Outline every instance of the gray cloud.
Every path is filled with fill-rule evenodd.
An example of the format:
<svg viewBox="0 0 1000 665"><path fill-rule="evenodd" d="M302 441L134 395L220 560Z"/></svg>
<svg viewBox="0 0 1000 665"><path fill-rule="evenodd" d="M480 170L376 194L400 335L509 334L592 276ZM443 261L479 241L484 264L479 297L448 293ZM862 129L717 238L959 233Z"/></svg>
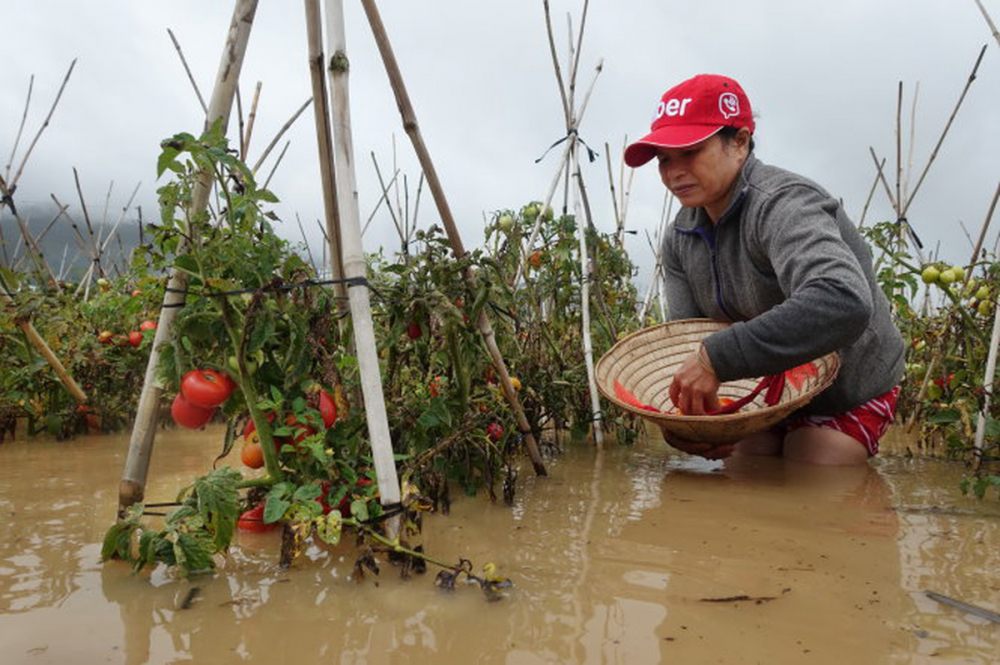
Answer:
<svg viewBox="0 0 1000 665"><path fill-rule="evenodd" d="M919 81L913 167L922 168L959 95L981 45L991 42L976 80L934 166L910 210L909 218L925 242L953 261L966 261L970 250L958 222L977 233L1000 175L996 129L1000 96L1000 53L974 3L909 0L821 2L817 0L682 3L647 0L591 3L577 87L585 88L600 57L605 63L580 133L603 153L607 141L616 155L626 135L635 139L647 129L653 105L665 88L699 72L727 73L742 81L758 114L758 154L763 160L799 171L827 187L857 217L873 179L870 145L895 169L896 82L904 81L904 121L908 125L913 94ZM90 3L15 1L6 3L0 77L0 166L6 164L31 74L36 75L32 107L21 150L38 127L72 58L80 60L54 119L32 157L19 189L20 202L47 201L51 192L76 206L71 167L78 166L90 204L101 208L110 183L115 182L113 205L122 205L137 181L146 215L155 210L155 161L160 140L178 131L198 131L202 114L166 31L175 30L205 96L209 95L232 7L230 2L135 3L118 0ZM542 197L556 167L557 150L538 166L533 160L564 132L539 2L382 1L380 5L427 141L468 246L481 242L483 214ZM400 166L414 189L419 172L360 6L347 2L352 112L362 215L367 217L379 196L369 152L374 151L386 170L391 169L393 136ZM251 160L310 93L301 3L261 2L241 84L246 107L258 79L264 84ZM320 217L322 208L311 116L307 112L287 136L293 142L271 186L282 200L277 211L289 221L281 233L298 240L295 212L307 221ZM653 233L664 194L652 167L635 174L628 226ZM600 225L609 231L613 226L604 155L597 163L583 165ZM573 12L576 27L582 2L552 2L560 54L566 53L566 12ZM394 242L389 217L381 214L366 237L367 247ZM884 193L878 192L868 216L871 221L893 217ZM628 239L635 260L646 266L650 258L643 236ZM438 219L427 196L420 207L423 226ZM1000 2L986 0L987 8L1000 19Z"/></svg>

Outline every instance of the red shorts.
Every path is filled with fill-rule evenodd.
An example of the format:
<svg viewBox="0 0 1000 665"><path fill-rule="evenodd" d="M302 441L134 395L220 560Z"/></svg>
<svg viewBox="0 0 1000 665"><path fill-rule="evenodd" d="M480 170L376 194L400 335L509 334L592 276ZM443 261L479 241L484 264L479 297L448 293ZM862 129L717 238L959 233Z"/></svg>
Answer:
<svg viewBox="0 0 1000 665"><path fill-rule="evenodd" d="M879 452L878 442L888 429L894 418L896 402L899 392L899 386L850 410L827 416L806 416L789 419L775 428L778 433L785 434L803 427L813 427L834 429L850 436L864 445L871 457Z"/></svg>

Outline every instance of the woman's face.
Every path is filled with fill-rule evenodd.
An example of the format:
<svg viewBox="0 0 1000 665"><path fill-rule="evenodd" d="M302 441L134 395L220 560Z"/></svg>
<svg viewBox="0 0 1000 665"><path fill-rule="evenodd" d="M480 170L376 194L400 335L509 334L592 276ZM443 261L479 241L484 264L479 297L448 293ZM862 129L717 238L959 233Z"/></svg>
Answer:
<svg viewBox="0 0 1000 665"><path fill-rule="evenodd" d="M660 148L657 152L660 176L664 184L685 207L703 207L712 221L717 221L725 211L734 185L749 151L749 132L742 128L731 140L726 141L716 134L701 142L685 148Z"/></svg>

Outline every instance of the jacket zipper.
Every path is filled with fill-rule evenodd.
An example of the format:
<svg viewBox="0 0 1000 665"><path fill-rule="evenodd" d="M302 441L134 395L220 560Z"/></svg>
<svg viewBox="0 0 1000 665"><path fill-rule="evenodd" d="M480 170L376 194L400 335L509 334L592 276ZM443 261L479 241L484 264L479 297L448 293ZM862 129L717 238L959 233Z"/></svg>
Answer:
<svg viewBox="0 0 1000 665"><path fill-rule="evenodd" d="M709 231L700 227L693 230L676 229L680 233L699 236L706 244L709 250L715 289L714 290L717 304L724 314L732 321L736 321L736 319L728 309L725 304L723 298L721 284L721 279L714 235Z"/></svg>

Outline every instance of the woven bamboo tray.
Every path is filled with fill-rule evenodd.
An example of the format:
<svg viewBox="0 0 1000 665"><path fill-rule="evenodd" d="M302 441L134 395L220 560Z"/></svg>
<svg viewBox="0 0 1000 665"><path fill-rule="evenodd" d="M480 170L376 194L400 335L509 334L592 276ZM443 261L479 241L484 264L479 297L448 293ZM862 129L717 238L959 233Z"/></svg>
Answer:
<svg viewBox="0 0 1000 665"><path fill-rule="evenodd" d="M684 319L644 329L620 340L598 362L595 369L598 388L602 395L621 409L659 425L668 441L673 436L692 442L723 444L736 442L750 435L767 429L807 403L833 382L839 369L839 356L835 353L828 354L787 373L784 387L777 403L771 407L765 403L763 391L736 413L710 416L692 416L670 413L673 407L669 397L669 390L674 374L685 360L697 350L703 338L727 327L727 323L704 319ZM718 390L718 396L738 400L753 392L762 378L758 377L723 383ZM640 402L658 410L652 411L625 402L616 395L615 380Z"/></svg>

